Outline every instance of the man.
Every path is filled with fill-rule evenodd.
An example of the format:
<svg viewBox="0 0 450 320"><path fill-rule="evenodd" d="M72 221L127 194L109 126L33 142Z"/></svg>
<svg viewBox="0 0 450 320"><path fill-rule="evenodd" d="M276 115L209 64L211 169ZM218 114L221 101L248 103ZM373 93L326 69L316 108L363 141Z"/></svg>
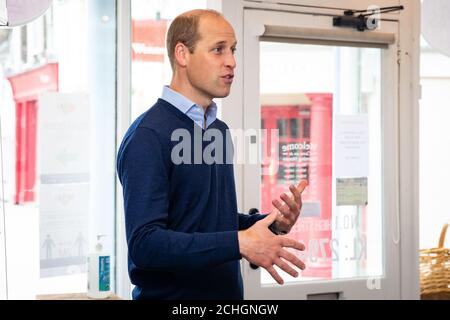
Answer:
<svg viewBox="0 0 450 320"><path fill-rule="evenodd" d="M219 13L211 10L194 10L180 15L172 22L167 35L168 54L173 70L173 76L170 87L164 87L162 98L132 124L125 136L118 153L117 167L119 178L123 186L126 230L129 253L129 276L134 285L133 299L243 299L243 289L239 261L242 257L253 263L266 269L278 283L282 284L283 280L274 268L274 264L294 277L299 276L294 266L304 270L305 264L285 248L304 250L304 245L279 234L288 232L296 221L301 207L301 193L306 185L289 186L293 196L281 195L282 201L273 200L274 210L268 215L246 215L238 213L234 180L233 165L228 163L191 163L195 155L187 154L181 156L189 161L181 163L174 160L174 149L178 141L174 141L173 134L178 130L183 130L193 136L197 134L206 135L213 129L225 136L229 133L225 123L216 118L216 106L212 99L229 95L236 65L234 54L236 47L236 38L232 27ZM204 151L208 144L201 142L200 151Z"/></svg>

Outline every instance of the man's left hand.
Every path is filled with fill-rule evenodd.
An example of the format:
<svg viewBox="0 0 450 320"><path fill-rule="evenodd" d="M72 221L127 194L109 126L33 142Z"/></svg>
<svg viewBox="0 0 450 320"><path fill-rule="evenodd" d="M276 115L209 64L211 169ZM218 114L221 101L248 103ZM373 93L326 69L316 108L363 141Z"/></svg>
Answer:
<svg viewBox="0 0 450 320"><path fill-rule="evenodd" d="M283 200L284 204L277 199L272 200L273 208L278 211L278 215L275 222L275 229L284 233L288 233L296 222L300 214L302 203L301 195L304 190L308 184L307 180L302 180L297 186L291 185L289 188L293 196L290 196L285 193L281 194L280 199Z"/></svg>

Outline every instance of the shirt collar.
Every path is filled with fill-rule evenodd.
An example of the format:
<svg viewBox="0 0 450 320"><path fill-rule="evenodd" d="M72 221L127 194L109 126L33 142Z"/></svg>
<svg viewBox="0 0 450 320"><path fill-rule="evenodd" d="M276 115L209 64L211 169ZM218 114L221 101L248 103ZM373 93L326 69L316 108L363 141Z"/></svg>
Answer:
<svg viewBox="0 0 450 320"><path fill-rule="evenodd" d="M162 96L161 98L166 101L178 108L181 111L186 114L194 105L196 104L181 94L175 91L168 86L164 86L163 89Z"/></svg>
<svg viewBox="0 0 450 320"><path fill-rule="evenodd" d="M166 101L173 105L177 108L182 112L189 115L192 113L192 109L199 110L204 117L203 107L197 105L193 102L181 94L172 89L168 86L164 86L161 98ZM216 119L217 115L217 105L213 100L206 110L207 126L208 126Z"/></svg>

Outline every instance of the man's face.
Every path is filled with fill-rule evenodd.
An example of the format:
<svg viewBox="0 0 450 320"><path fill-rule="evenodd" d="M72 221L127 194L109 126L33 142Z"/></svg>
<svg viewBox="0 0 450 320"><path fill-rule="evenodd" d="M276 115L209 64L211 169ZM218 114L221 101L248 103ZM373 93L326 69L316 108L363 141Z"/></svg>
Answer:
<svg viewBox="0 0 450 320"><path fill-rule="evenodd" d="M236 65L234 54L236 43L234 31L230 24L221 17L212 16L208 15L201 18L199 24L200 39L195 46L194 53L189 53L187 59L186 70L188 79L195 94L210 100L217 97L221 98L229 95Z"/></svg>

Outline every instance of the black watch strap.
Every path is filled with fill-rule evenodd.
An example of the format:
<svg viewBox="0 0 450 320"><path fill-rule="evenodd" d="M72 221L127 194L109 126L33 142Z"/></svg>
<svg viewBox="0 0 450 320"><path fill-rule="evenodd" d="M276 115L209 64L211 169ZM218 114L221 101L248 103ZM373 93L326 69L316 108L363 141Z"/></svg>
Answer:
<svg viewBox="0 0 450 320"><path fill-rule="evenodd" d="M287 232L278 230L278 229L275 224L275 222L274 222L268 227L270 231L276 235L283 235L287 234Z"/></svg>

